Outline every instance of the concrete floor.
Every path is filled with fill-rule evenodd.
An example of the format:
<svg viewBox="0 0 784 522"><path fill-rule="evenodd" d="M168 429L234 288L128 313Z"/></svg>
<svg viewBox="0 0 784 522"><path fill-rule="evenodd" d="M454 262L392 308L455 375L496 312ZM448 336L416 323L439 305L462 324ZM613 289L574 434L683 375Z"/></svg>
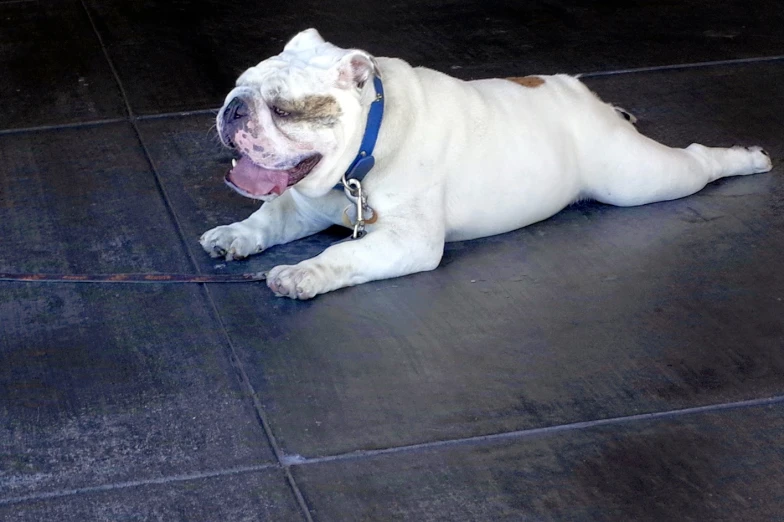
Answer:
<svg viewBox="0 0 784 522"><path fill-rule="evenodd" d="M280 50L287 37L310 25L339 45L402 58L467 79L557 72L582 73L593 91L637 115L641 131L671 146L758 144L770 151L775 167L769 174L723 180L686 199L625 210L588 202L573 206L548 221L502 236L448 245L442 264L433 272L341 290L305 303L276 298L263 284L199 285L0 282L0 521L160 520L165 521L695 520L784 520L784 171L784 11L779 2L644 1L611 5L574 1L290 1L283 3L156 0L0 0L0 273L237 273L258 271L313 256L347 233L334 229L242 262L224 264L205 256L196 241L203 230L247 216L258 205L227 190L220 179L233 155L220 147L212 127L214 112L241 70Z"/></svg>

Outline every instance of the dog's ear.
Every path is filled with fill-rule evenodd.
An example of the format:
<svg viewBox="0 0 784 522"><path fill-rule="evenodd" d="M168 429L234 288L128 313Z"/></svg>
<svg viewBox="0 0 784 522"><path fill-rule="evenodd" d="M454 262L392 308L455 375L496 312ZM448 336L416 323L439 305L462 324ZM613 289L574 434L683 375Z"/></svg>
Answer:
<svg viewBox="0 0 784 522"><path fill-rule="evenodd" d="M315 28L310 28L303 31L294 36L284 47L284 51L298 52L301 51L314 48L322 44L326 43L319 33Z"/></svg>
<svg viewBox="0 0 784 522"><path fill-rule="evenodd" d="M337 66L338 77L337 82L338 87L345 89L360 88L375 76L380 76L380 72L375 58L366 52L359 50L351 50L340 61Z"/></svg>

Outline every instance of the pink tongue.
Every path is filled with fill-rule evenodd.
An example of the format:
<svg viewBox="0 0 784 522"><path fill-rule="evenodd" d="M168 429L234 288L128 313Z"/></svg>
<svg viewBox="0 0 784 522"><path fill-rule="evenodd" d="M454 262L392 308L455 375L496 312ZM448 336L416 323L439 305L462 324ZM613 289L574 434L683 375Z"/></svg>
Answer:
<svg viewBox="0 0 784 522"><path fill-rule="evenodd" d="M256 165L246 156L242 156L238 161L236 165L229 173L229 180L241 189L250 194L259 196L274 193L279 195L287 188L289 179L287 171L279 170L271 170L265 169Z"/></svg>

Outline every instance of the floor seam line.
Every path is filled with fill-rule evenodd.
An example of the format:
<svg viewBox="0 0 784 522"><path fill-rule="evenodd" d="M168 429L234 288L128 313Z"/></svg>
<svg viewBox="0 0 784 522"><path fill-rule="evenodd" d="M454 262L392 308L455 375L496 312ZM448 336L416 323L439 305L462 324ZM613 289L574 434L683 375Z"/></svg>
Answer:
<svg viewBox="0 0 784 522"><path fill-rule="evenodd" d="M704 68L731 65L738 65L780 61L784 60L784 55L775 55L774 56L743 58L679 64L670 64L664 65L632 68L604 71L595 71L575 74L580 78L585 78L622 75L649 72Z"/></svg>
<svg viewBox="0 0 784 522"><path fill-rule="evenodd" d="M185 251L186 256L197 273L202 273L186 240L180 220L172 204L155 164L139 129L124 86L111 58L93 18L84 0L79 0L87 16L107 62L113 74L124 103L127 113L129 122L133 129L146 161L152 173L155 183L163 201L165 207L173 222L176 232Z"/></svg>
<svg viewBox="0 0 784 522"><path fill-rule="evenodd" d="M240 359L235 345L208 287L202 284L217 321L231 352L231 362L238 374L241 382L251 398L256 415L276 459L284 471L289 486L307 522L312 522L310 511L299 487L291 472L285 455L278 444L267 419L261 402L255 389L251 383L246 370Z"/></svg>
<svg viewBox="0 0 784 522"><path fill-rule="evenodd" d="M141 115L135 116L135 119L143 121L147 120L164 119L169 118L186 117L196 115L213 114L217 115L221 108L210 108L208 109L198 109L168 112Z"/></svg>
<svg viewBox="0 0 784 522"><path fill-rule="evenodd" d="M599 426L629 423L639 420L664 419L696 414L784 403L784 394L765 398L723 403L680 409L565 424L547 427L513 431L503 433L433 442L322 457L293 459L289 462L270 463L218 470L212 472L190 473L136 481L131 481L27 495L0 499L0 505L8 505L17 503L105 491L150 485L165 484L255 472L273 469L285 469L292 466L305 465L344 460L369 458L373 456L446 446L454 446L479 442L518 438L534 435L562 432Z"/></svg>
<svg viewBox="0 0 784 522"><path fill-rule="evenodd" d="M132 123L138 121L183 117L207 114L217 114L220 108L209 108L136 115L129 115L124 118L111 118L58 124L42 125L38 126L0 129L0 135L19 134L34 132L95 126L124 122ZM686 69L706 68L715 66L784 61L784 55L720 60L679 64L670 64L654 66L601 71L570 73L579 78L590 78L606 76L618 76L638 73ZM123 88L121 93L124 100L125 110L129 111L130 107ZM465 65L459 69L469 71L473 68L486 67L478 65ZM108 61L108 52L101 42L101 46ZM119 77L111 64L113 74L117 82ZM444 64L434 64L432 68L449 66ZM37 1L35 0L19 0L23 1Z"/></svg>
<svg viewBox="0 0 784 522"><path fill-rule="evenodd" d="M200 109L143 115L138 115L90 120L71 122L38 125L27 127L15 127L0 129L0 135L7 135L20 134L67 129L74 129L119 123L132 123L135 121L141 121L185 117L210 114L217 114L220 109ZM128 103L124 101L124 110L128 112Z"/></svg>
<svg viewBox="0 0 784 522"><path fill-rule="evenodd" d="M621 425L639 421L669 419L697 414L763 406L784 403L784 394L770 397L715 404L658 412L654 412L577 422L484 435L420 443L373 450L364 450L320 457L289 457L283 464L287 466L304 466L328 462L369 458L382 455L401 453L455 446L467 445L504 440L522 439L530 437L587 429L603 426Z"/></svg>
<svg viewBox="0 0 784 522"><path fill-rule="evenodd" d="M232 356L234 366L248 390L257 416L261 423L263 431L279 465L283 468L288 483L297 503L307 522L313 522L302 494L288 467L284 465L281 451L264 415L261 405L255 390L248 379L247 373L238 356L237 351L207 285L201 284L204 292L227 342ZM84 0L80 0L82 6L97 38L116 81L125 105L129 120L137 136L139 144L152 172L165 206L171 217L177 233L184 248L188 259L197 273L202 273L193 253L186 241L180 221L169 198L154 162L147 148L140 131L128 98L122 82L89 10Z"/></svg>
<svg viewBox="0 0 784 522"><path fill-rule="evenodd" d="M0 129L0 135L6 135L21 134L48 131L53 130L74 129L128 122L129 118L111 118L96 120L92 120L77 122L56 124L14 128Z"/></svg>
<svg viewBox="0 0 784 522"><path fill-rule="evenodd" d="M101 49L105 59L109 67L119 91L124 104L128 119L133 119L133 112L130 106L125 88L120 79L119 74L110 56L107 48L99 31L92 15L85 1L86 0L80 0L80 3L88 19L90 25Z"/></svg>
<svg viewBox="0 0 784 522"><path fill-rule="evenodd" d="M0 498L0 505L10 505L19 503L92 493L152 485L169 484L241 474L281 468L278 463L263 464L218 470L211 472L189 473L135 481L116 482L102 485L39 493L16 497Z"/></svg>

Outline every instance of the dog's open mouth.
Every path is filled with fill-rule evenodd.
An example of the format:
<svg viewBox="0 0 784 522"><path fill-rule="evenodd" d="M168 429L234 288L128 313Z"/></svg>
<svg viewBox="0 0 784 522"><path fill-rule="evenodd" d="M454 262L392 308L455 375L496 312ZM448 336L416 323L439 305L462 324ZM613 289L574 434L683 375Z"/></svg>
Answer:
<svg viewBox="0 0 784 522"><path fill-rule="evenodd" d="M278 170L268 169L258 166L248 156L242 156L225 176L226 183L236 191L244 196L255 199L264 199L271 194L280 195L289 187L299 182L309 174L322 158L321 154L315 154L301 161L295 166L286 170Z"/></svg>

